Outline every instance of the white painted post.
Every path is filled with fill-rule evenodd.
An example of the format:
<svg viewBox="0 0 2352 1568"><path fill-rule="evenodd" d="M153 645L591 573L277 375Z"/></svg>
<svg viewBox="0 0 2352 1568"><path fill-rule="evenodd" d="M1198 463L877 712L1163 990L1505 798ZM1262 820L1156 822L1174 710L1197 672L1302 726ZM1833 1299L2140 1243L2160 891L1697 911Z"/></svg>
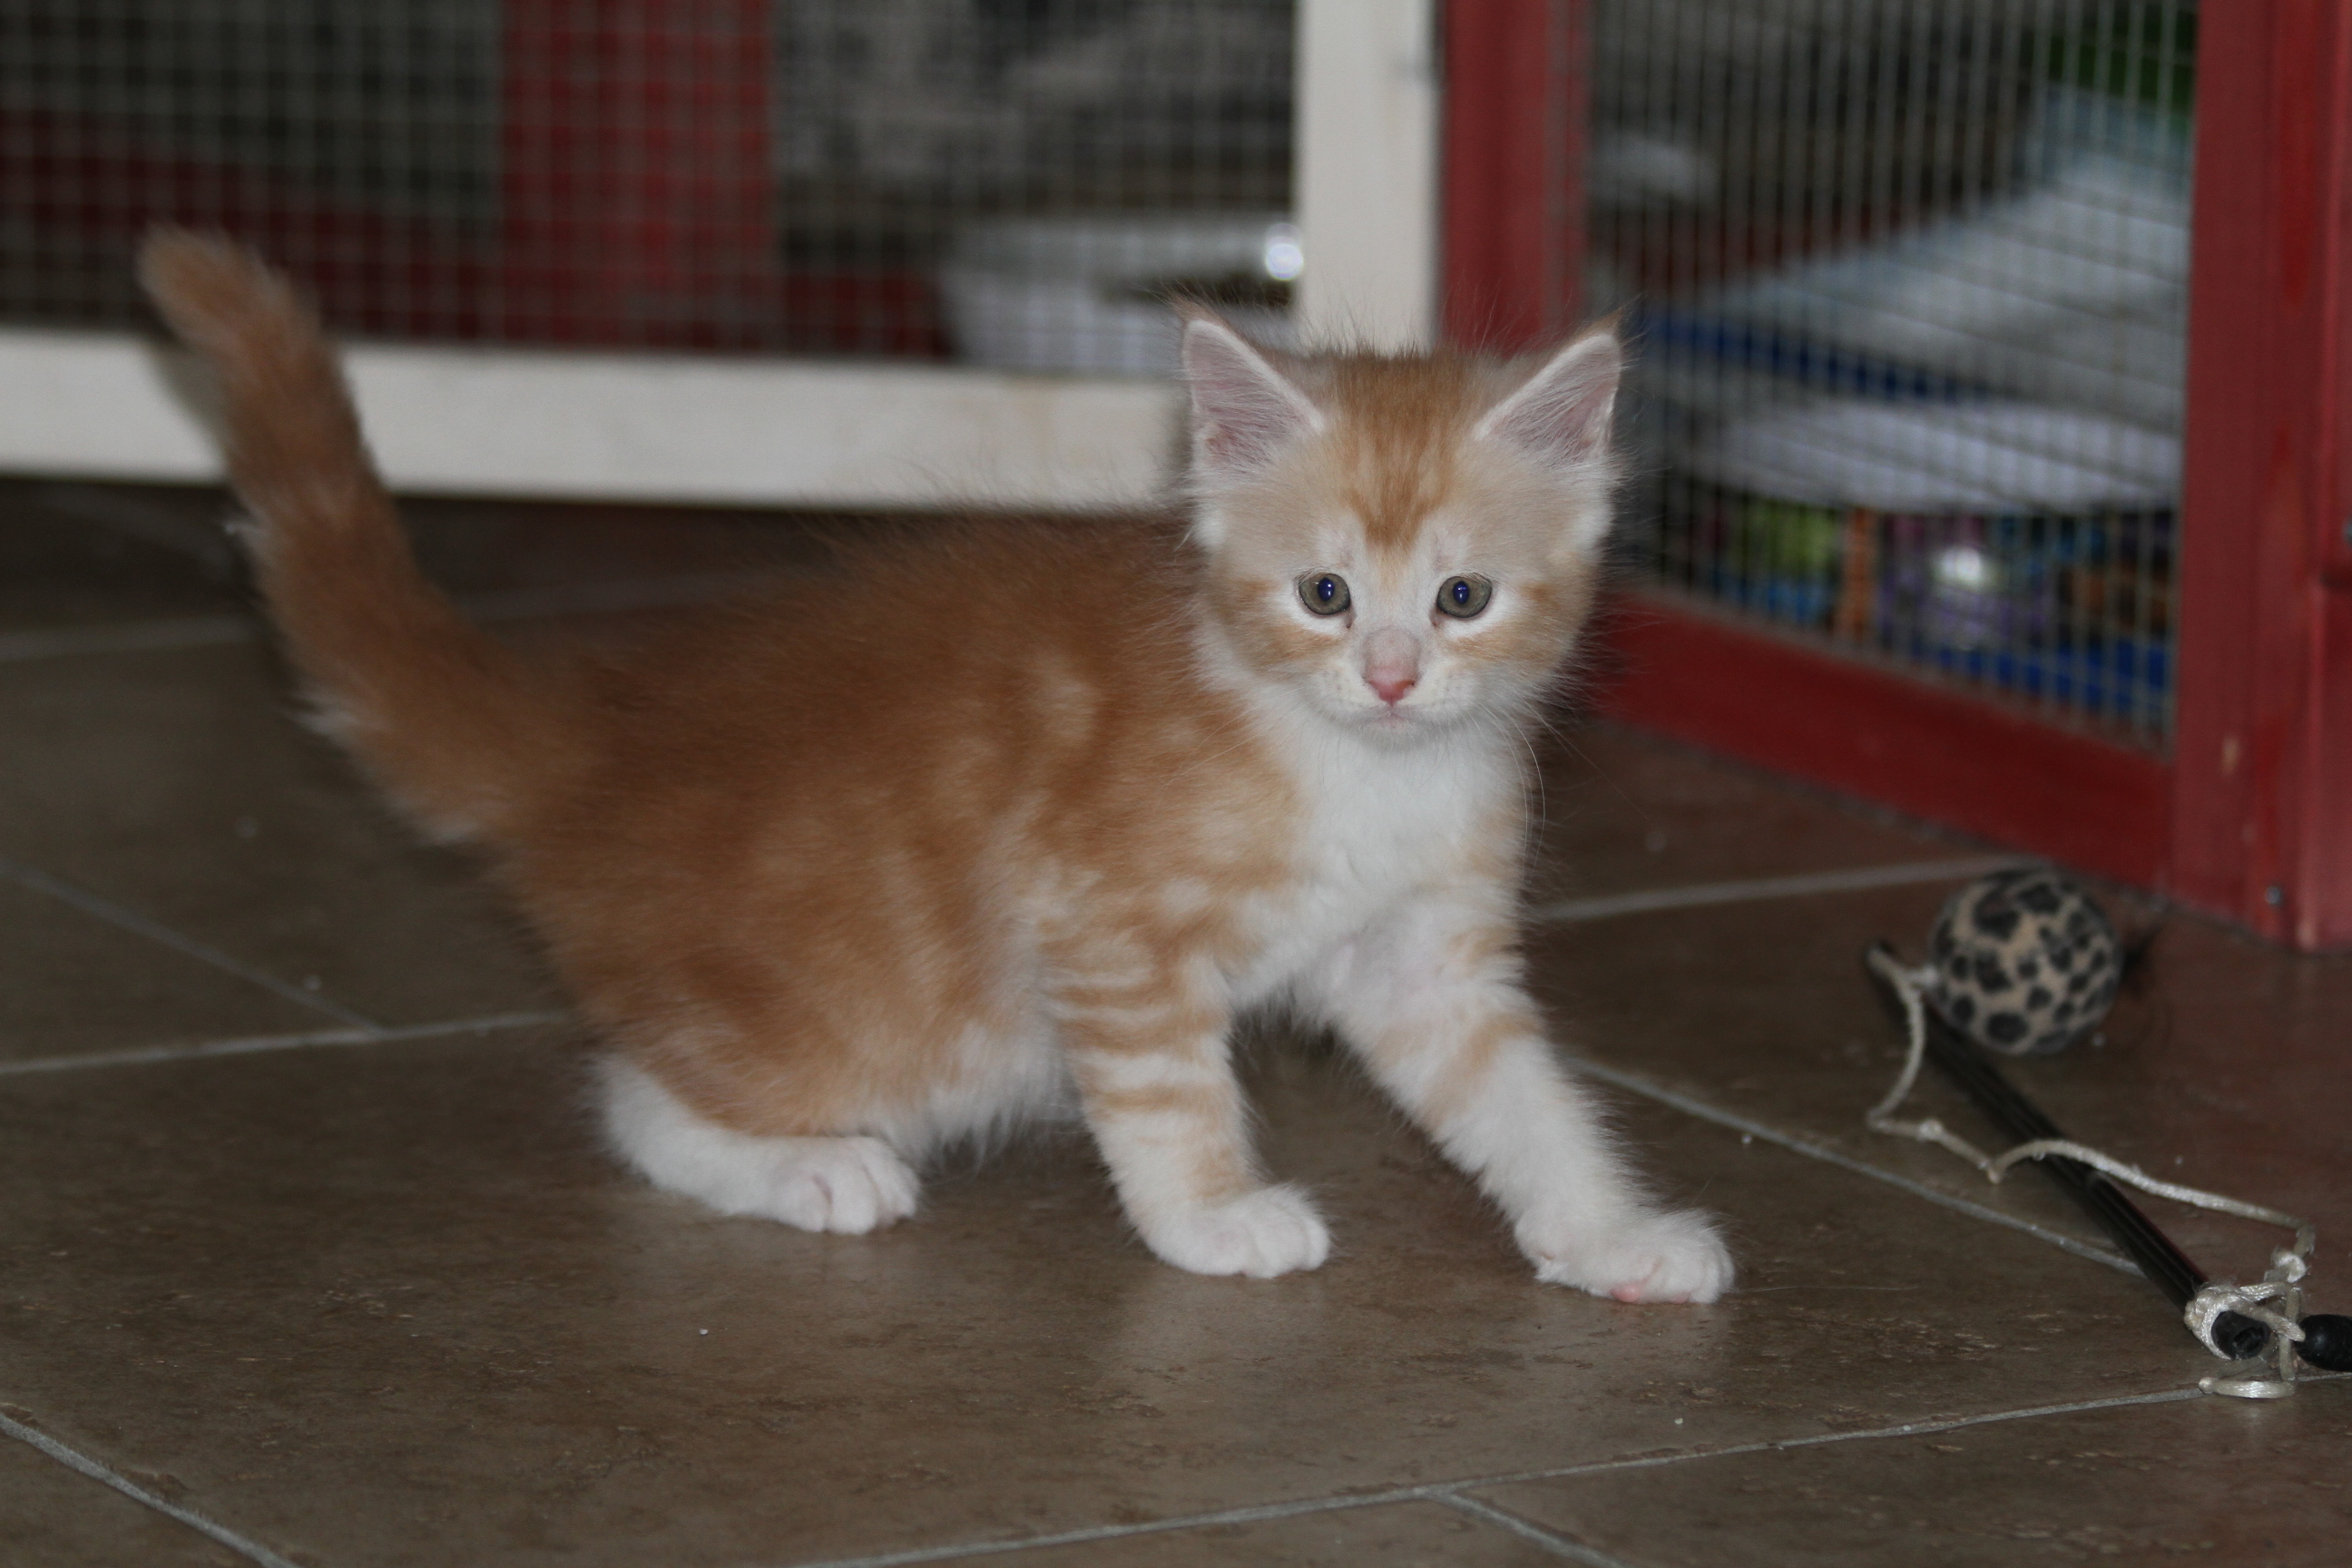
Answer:
<svg viewBox="0 0 2352 1568"><path fill-rule="evenodd" d="M1297 34L1295 201L1306 264L1294 309L1304 343L1351 342L1393 351L1430 346L1435 336L1438 267L1440 88L1435 53L1436 0L1299 0Z"/></svg>

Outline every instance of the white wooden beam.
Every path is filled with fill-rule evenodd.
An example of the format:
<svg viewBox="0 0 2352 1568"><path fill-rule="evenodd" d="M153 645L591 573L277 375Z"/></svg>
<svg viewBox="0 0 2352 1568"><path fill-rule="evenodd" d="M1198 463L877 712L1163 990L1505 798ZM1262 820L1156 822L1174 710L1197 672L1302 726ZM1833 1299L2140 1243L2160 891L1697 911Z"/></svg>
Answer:
<svg viewBox="0 0 2352 1568"><path fill-rule="evenodd" d="M864 508L996 507L1075 510L1146 508L1161 495L1179 449L1180 394L1151 380L1017 375L950 367L625 353L359 344L347 351L347 366L373 447L392 486L406 491L761 505ZM0 469L66 477L208 482L221 476L216 454L200 420L167 384L166 355L131 334L0 328Z"/></svg>
<svg viewBox="0 0 2352 1568"><path fill-rule="evenodd" d="M1074 510L1147 507L1161 497L1179 450L1180 394L1164 382L1118 378L1034 376L927 364L730 359L654 353L358 344L346 359L372 442L393 486L407 491L873 509L974 506ZM1305 341L1410 349L1433 340L1437 275L1439 90L1434 62L1435 0L1301 0L1298 26L1297 207L1306 261L1297 306ZM131 334L0 327L0 469L67 477L196 481L218 479L217 457L200 422L169 388L158 351Z"/></svg>

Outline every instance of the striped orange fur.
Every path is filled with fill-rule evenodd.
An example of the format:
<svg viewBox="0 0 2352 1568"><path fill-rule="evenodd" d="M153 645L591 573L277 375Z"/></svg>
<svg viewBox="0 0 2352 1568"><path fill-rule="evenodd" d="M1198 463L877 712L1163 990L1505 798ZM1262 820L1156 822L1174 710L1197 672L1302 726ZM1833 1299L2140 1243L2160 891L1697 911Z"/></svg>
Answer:
<svg viewBox="0 0 2352 1568"><path fill-rule="evenodd" d="M1524 733L1558 679L1589 606L1612 483L1607 432L1621 353L1604 328L1539 361L1271 355L1198 310L1184 328L1194 448L1183 516L1162 523L963 524L845 551L842 574L797 581L633 650L529 663L466 623L415 569L316 319L283 279L226 241L164 232L145 247L142 277L163 314L220 378L226 445L270 609L325 724L429 834L478 844L608 1047L607 1121L618 1152L654 1182L721 1207L822 1230L863 1231L912 1211L930 1152L1039 1116L1082 1115L1145 1242L1182 1268L1267 1276L1322 1263L1328 1236L1308 1195L1260 1170L1229 1051L1236 1015L1278 1002L1333 1024L1383 1086L1496 1200L1541 1278L1628 1300L1713 1300L1732 1271L1710 1223L1650 1203L1549 1047L1522 985L1513 925L1528 829Z"/></svg>

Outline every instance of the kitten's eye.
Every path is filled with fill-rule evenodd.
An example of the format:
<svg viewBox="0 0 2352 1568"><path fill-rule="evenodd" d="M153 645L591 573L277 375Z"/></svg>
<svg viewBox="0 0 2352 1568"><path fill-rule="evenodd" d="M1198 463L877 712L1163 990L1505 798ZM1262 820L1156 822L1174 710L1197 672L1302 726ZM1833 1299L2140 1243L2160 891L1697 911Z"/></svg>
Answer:
<svg viewBox="0 0 2352 1568"><path fill-rule="evenodd" d="M1471 574L1453 577L1442 585L1437 599L1437 608L1448 616L1465 619L1475 617L1487 607L1493 595L1493 584L1483 576Z"/></svg>
<svg viewBox="0 0 2352 1568"><path fill-rule="evenodd" d="M1329 573L1310 573L1299 578L1297 586L1301 601L1309 611L1320 616L1335 616L1347 610L1352 602L1345 580Z"/></svg>

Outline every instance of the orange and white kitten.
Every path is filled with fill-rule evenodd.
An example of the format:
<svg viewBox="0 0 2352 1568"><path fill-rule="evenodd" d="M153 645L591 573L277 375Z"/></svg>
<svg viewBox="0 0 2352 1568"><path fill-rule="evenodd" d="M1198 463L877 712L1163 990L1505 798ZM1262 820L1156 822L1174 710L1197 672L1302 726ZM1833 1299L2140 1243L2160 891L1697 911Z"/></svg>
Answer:
<svg viewBox="0 0 2352 1568"><path fill-rule="evenodd" d="M1609 427L1622 352L1607 330L1590 331L1544 363L1507 366L1463 357L1277 359L1197 310L1182 339L1192 414L1189 526L972 524L851 552L845 574L802 580L631 654L534 666L471 626L418 574L317 321L285 282L226 241L165 233L146 246L142 277L166 318L219 374L229 459L268 601L328 728L430 836L479 844L537 928L580 1006L612 1047L604 1084L611 1140L657 1186L813 1230L863 1233L913 1212L924 1158L949 1142L1076 1107L1091 1131L1134 1227L1157 1256L1187 1270L1270 1277L1323 1263L1329 1237L1308 1194L1265 1179L1230 1056L1235 1016L1273 1004L1331 1024L1382 1087L1502 1208L1539 1278L1629 1301L1712 1301L1730 1284L1732 1262L1707 1217L1651 1203L1553 1050L1522 983L1514 924L1530 827L1526 736L1585 619L1611 504Z"/></svg>

